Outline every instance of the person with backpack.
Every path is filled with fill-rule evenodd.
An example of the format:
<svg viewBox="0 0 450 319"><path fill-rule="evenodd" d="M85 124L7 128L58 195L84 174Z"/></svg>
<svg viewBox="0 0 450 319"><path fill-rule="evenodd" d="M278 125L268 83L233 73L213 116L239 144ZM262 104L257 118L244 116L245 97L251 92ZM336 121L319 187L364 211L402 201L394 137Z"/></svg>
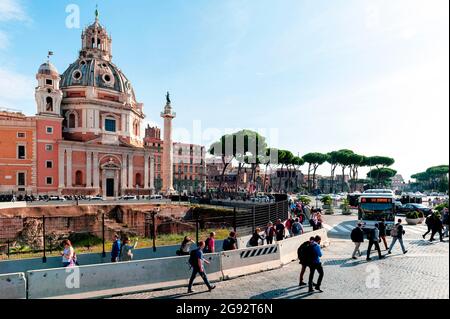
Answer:
<svg viewBox="0 0 450 319"><path fill-rule="evenodd" d="M285 229L288 233L290 238L291 236L292 238L293 233L292 235L292 226L294 222L293 217L292 219L292 214L286 222L285 225Z"/></svg>
<svg viewBox="0 0 450 319"><path fill-rule="evenodd" d="M205 247L205 241L199 241L198 248L190 252L189 263L192 268L192 273L191 277L189 281L188 289L188 293L193 293L192 286L197 274L199 274L208 288L210 292L217 287L210 284L204 269L204 263L211 264L204 258L203 251Z"/></svg>
<svg viewBox="0 0 450 319"><path fill-rule="evenodd" d="M204 253L214 253L215 251L215 232L211 232L209 237L205 240L205 246Z"/></svg>
<svg viewBox="0 0 450 319"><path fill-rule="evenodd" d="M256 228L254 233L249 241L249 245L252 247L254 247L259 246L259 242L261 239L262 243L264 243L264 239L260 234L261 231L260 228Z"/></svg>
<svg viewBox="0 0 450 319"><path fill-rule="evenodd" d="M379 258L380 259L384 258L384 256L382 256L379 244L380 238L379 224L375 224L375 228L370 230L369 235L369 244L367 252L367 256L366 260L369 261L371 261L370 255L372 247L375 246L376 251L377 250Z"/></svg>
<svg viewBox="0 0 450 319"><path fill-rule="evenodd" d="M393 253L392 252L392 249L397 241L399 241L400 244L404 255L405 253L406 255L407 251L405 248L403 241L403 236L405 233L405 232L402 225L401 226L402 220L400 219L398 219L398 223L393 227L391 231L391 235L393 239L389 248L388 253L389 254Z"/></svg>
<svg viewBox="0 0 450 319"><path fill-rule="evenodd" d="M293 236L298 236L302 234L303 234L304 230L302 225L297 217L292 225L292 232Z"/></svg>
<svg viewBox="0 0 450 319"><path fill-rule="evenodd" d="M428 234L432 231L434 219L433 216L433 214L431 214L426 218L425 223L427 227L427 232L421 236L425 239Z"/></svg>
<svg viewBox="0 0 450 319"><path fill-rule="evenodd" d="M379 228L379 234L380 238L383 242L385 247L385 250L388 250L388 246L386 238L387 234L386 229L385 218L382 218L379 224L377 225L379 225L378 230Z"/></svg>
<svg viewBox="0 0 450 319"><path fill-rule="evenodd" d="M321 241L321 236L315 236L314 240L308 249L308 259L311 258L310 270L309 283L309 293L313 292L313 282L315 270L319 273L319 277L316 285L315 286L315 291L323 292L321 289L321 284L323 280L324 274L323 267L321 262L322 252L320 245Z"/></svg>
<svg viewBox="0 0 450 319"><path fill-rule="evenodd" d="M231 231L228 238L223 241L223 245L222 250L225 251L236 250L237 248L237 244L236 233L233 231Z"/></svg>
<svg viewBox="0 0 450 319"><path fill-rule="evenodd" d="M119 260L119 256L121 248L121 242L118 234L114 234L114 241L112 246L111 255L111 261L112 263L120 261Z"/></svg>
<svg viewBox="0 0 450 319"><path fill-rule="evenodd" d="M276 236L276 240L278 241L282 241L284 238L285 227L282 222L281 219L278 219L275 228Z"/></svg>
<svg viewBox="0 0 450 319"><path fill-rule="evenodd" d="M180 256L190 255L191 246L196 243L188 236L185 236L180 246L180 249L176 251L176 254Z"/></svg>
<svg viewBox="0 0 450 319"><path fill-rule="evenodd" d="M314 237L310 237L309 241L307 241L300 245L300 246L297 251L298 258L299 260L299 264L301 264L301 269L299 279L299 285L300 287L308 285L304 282L304 275L306 271L306 268L311 266L312 261L310 257L309 255L308 257L308 250L314 241Z"/></svg>
<svg viewBox="0 0 450 319"><path fill-rule="evenodd" d="M136 242L132 245L130 245L130 241L128 237L125 237L123 241L123 244L121 248L120 257L120 261L124 262L125 261L130 261L133 259L133 255L132 250L134 250L137 246L138 243L137 239Z"/></svg>
<svg viewBox="0 0 450 319"><path fill-rule="evenodd" d="M269 246L270 245L273 243L273 239L275 234L275 230L272 222L269 222L265 230L265 236L266 242Z"/></svg>
<svg viewBox="0 0 450 319"><path fill-rule="evenodd" d="M66 239L67 240L63 240L62 244L64 248L63 252L61 253L62 259L62 263L63 267L74 266L76 263L76 259L74 249L72 245L70 240Z"/></svg>
<svg viewBox="0 0 450 319"><path fill-rule="evenodd" d="M355 244L355 248L352 255L352 259L357 259L356 254L358 253L360 257L362 255L360 249L361 244L364 242L364 233L362 229L362 224L360 223L358 223L357 227L354 228L351 233L351 239L354 244Z"/></svg>

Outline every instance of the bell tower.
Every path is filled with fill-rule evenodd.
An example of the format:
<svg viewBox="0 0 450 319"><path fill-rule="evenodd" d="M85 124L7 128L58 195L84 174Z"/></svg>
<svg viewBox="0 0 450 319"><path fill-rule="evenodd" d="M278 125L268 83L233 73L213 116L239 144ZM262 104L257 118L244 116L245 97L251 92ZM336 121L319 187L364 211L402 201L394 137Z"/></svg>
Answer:
<svg viewBox="0 0 450 319"><path fill-rule="evenodd" d="M61 103L63 94L59 87L61 78L60 77L58 71L54 65L48 61L41 65L36 76L38 84L35 90L35 97L37 105L37 114L40 115L49 116L47 115L61 117Z"/></svg>

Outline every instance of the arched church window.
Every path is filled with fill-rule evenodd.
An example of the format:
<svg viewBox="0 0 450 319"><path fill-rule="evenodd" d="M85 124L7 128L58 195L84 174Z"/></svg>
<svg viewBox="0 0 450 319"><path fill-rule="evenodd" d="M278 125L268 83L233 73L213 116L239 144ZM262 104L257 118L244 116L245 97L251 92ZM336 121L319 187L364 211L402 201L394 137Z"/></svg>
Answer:
<svg viewBox="0 0 450 319"><path fill-rule="evenodd" d="M75 182L77 186L81 186L82 184L82 172L78 170L77 172L76 170Z"/></svg>
<svg viewBox="0 0 450 319"><path fill-rule="evenodd" d="M137 173L136 176L136 185L138 186L142 186L142 177L140 173Z"/></svg>
<svg viewBox="0 0 450 319"><path fill-rule="evenodd" d="M47 97L46 100L46 111L49 112L53 112L53 99L51 97Z"/></svg>
<svg viewBox="0 0 450 319"><path fill-rule="evenodd" d="M69 116L68 123L68 127L71 128L76 128L76 119L75 114L71 113Z"/></svg>

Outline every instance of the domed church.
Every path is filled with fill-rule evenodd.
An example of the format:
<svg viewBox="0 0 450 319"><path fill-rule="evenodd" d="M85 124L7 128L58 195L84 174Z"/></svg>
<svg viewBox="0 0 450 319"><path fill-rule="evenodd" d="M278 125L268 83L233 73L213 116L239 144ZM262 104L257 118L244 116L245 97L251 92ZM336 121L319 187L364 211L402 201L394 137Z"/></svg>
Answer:
<svg viewBox="0 0 450 319"><path fill-rule="evenodd" d="M112 40L104 27L100 24L98 10L94 22L83 31L81 37L81 48L78 58L60 75L57 69L49 61L40 66L36 77L38 82L35 95L37 105L38 137L38 163L53 162L39 171L38 191L45 188L49 191L56 190L61 194L81 194L88 195L99 194L105 197L116 197L127 194L149 194L155 191L155 167L160 167L157 173L167 177L172 175L173 155L163 156L167 163L161 163L162 153L167 144L167 152L172 152L171 123L176 114L172 112L169 98L161 116L164 118L165 130L163 145L153 143L144 145L144 139L141 135L141 129L144 118L143 104L138 102L131 83L121 70L112 61ZM164 191L172 191L172 180L162 180Z"/></svg>

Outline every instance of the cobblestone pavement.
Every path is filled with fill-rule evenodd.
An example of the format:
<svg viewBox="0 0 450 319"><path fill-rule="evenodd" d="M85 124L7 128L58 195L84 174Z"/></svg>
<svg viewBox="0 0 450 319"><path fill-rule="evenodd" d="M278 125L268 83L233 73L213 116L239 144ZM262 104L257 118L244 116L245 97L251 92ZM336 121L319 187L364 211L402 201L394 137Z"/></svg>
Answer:
<svg viewBox="0 0 450 319"><path fill-rule="evenodd" d="M322 288L325 292L309 294L306 288L298 288L298 277L300 266L296 261L280 269L242 277L232 280L216 283L217 288L209 293L204 285L195 286L196 294L186 295L187 288L181 288L115 297L120 298L137 299L168 298L177 299L181 298L200 299L298 299L304 298L311 299L329 299L334 298L357 299L375 299L392 298L396 299L449 298L449 244L447 239L445 243L436 242L430 243L421 239L406 239L405 243L408 250L407 255L402 254L399 246L395 247L392 254L381 260L372 252L372 262L366 262L364 254L359 260L348 259L354 246L349 240L333 239L330 246L324 250L323 262L325 274ZM367 241L362 247L367 248ZM200 282L201 278L197 278L196 282ZM310 272L306 271L306 278Z"/></svg>

